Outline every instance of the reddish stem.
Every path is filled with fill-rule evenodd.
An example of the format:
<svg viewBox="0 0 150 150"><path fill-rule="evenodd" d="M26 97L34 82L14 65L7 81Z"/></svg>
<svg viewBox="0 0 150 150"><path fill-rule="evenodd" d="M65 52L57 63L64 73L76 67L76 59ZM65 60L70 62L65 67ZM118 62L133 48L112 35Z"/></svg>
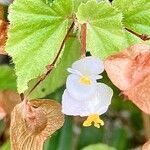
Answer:
<svg viewBox="0 0 150 150"><path fill-rule="evenodd" d="M81 27L81 58L86 57L86 37L87 27L85 22Z"/></svg>

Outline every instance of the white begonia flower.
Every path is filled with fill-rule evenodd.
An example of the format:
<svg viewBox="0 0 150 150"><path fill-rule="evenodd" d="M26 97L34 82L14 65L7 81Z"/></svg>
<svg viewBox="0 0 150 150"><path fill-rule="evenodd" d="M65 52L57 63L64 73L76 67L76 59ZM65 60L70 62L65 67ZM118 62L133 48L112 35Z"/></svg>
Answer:
<svg viewBox="0 0 150 150"><path fill-rule="evenodd" d="M67 115L78 116L85 117L83 116L88 116L87 120L85 122L84 120L83 126L91 126L92 124L92 122L94 122L94 126L98 128L101 126L99 125L104 125L104 122L100 119L99 115L100 115L106 112L108 108L111 103L112 95L113 97L113 92L111 88L105 84L101 83L97 83L97 87L94 94L93 93L93 97L90 97L86 99L76 99L71 95L70 94L67 89L64 92L62 99L62 112Z"/></svg>
<svg viewBox="0 0 150 150"><path fill-rule="evenodd" d="M8 5L11 4L13 0L0 0L0 4L4 5Z"/></svg>
<svg viewBox="0 0 150 150"><path fill-rule="evenodd" d="M68 76L66 84L66 87L71 96L75 98L76 99L85 99L93 96L97 87L97 79L101 79L103 77L98 74L102 73L104 70L104 65L102 61L97 58L90 56L91 57L86 57L77 61L73 63L72 67L68 69L68 73L69 72L72 74Z"/></svg>

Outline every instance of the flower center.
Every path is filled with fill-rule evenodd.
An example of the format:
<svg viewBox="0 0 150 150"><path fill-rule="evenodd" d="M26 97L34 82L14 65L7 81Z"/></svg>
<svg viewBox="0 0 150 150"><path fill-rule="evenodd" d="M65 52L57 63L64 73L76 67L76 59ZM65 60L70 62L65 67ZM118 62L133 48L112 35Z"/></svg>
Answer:
<svg viewBox="0 0 150 150"><path fill-rule="evenodd" d="M84 120L83 126L87 127L92 125L92 121L93 122L95 127L99 128L101 128L99 127L104 125L104 121L100 119L99 115L97 114L93 114L89 116L88 117L85 121Z"/></svg>
<svg viewBox="0 0 150 150"><path fill-rule="evenodd" d="M89 77L87 76L82 76L79 81L80 83L86 85L90 85L91 83L91 81Z"/></svg>

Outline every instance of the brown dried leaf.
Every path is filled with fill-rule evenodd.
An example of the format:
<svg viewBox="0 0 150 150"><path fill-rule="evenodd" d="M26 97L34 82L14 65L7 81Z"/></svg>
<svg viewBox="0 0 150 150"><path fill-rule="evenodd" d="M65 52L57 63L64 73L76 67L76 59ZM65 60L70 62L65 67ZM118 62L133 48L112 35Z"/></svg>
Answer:
<svg viewBox="0 0 150 150"><path fill-rule="evenodd" d="M0 119L2 119L8 115L10 115L14 107L19 103L20 103L20 98L18 94L14 91L8 90L3 90L5 91L0 91Z"/></svg>
<svg viewBox="0 0 150 150"><path fill-rule="evenodd" d="M36 150L42 150L43 148L44 141L50 136L57 130L62 127L62 126L64 122L64 116L61 111L61 105L55 101L51 100L43 99L45 100L40 100L36 99L38 100L33 100L27 103L23 102L17 105L14 109L12 114L10 131L11 145L12 150L31 150L29 149Z"/></svg>
<svg viewBox="0 0 150 150"><path fill-rule="evenodd" d="M0 5L0 20L2 20L4 15L4 11L3 6Z"/></svg>
<svg viewBox="0 0 150 150"><path fill-rule="evenodd" d="M142 148L142 150L150 150L150 140L144 144Z"/></svg>
<svg viewBox="0 0 150 150"><path fill-rule="evenodd" d="M150 114L150 75L148 76L142 81L138 84L129 90L124 92L124 94L128 96L128 98L132 100L133 103L137 105L140 109L146 113Z"/></svg>
<svg viewBox="0 0 150 150"><path fill-rule="evenodd" d="M105 69L110 79L113 83L115 85L121 90L122 90L125 95L130 99L142 110L146 113L150 114L150 99L149 95L150 89L150 80L148 76L150 75L150 46L143 44L136 44L115 55L108 57L105 62Z"/></svg>
<svg viewBox="0 0 150 150"><path fill-rule="evenodd" d="M7 38L7 33L8 23L2 20L0 20L0 54L6 55L7 53L5 51L5 46Z"/></svg>

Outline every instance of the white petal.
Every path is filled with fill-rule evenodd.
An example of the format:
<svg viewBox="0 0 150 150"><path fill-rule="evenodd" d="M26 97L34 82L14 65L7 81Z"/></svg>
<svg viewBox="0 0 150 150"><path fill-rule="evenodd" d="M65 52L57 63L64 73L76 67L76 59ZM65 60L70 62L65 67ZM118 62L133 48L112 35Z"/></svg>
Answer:
<svg viewBox="0 0 150 150"><path fill-rule="evenodd" d="M69 68L66 70L70 73L81 76L83 75L81 74L80 71L70 68Z"/></svg>
<svg viewBox="0 0 150 150"><path fill-rule="evenodd" d="M102 61L99 59L92 56L88 57L86 57L77 61L73 63L72 68L81 72L82 74L87 75L97 75L103 72L104 70L104 66L103 61Z"/></svg>
<svg viewBox="0 0 150 150"><path fill-rule="evenodd" d="M13 0L0 0L0 4L5 5L9 5Z"/></svg>
<svg viewBox="0 0 150 150"><path fill-rule="evenodd" d="M95 92L97 88L97 84L96 80L92 79L91 78L91 83L90 85L86 85L82 84L78 81L80 81L80 76L72 74L68 76L66 84L66 87L71 96L75 98L76 99L86 99L92 96L93 96L93 95Z"/></svg>
<svg viewBox="0 0 150 150"><path fill-rule="evenodd" d="M103 83L99 83L98 86L98 96L101 100L100 99L101 105L103 105L107 106L111 104L111 100L113 95L113 91L110 87Z"/></svg>
<svg viewBox="0 0 150 150"><path fill-rule="evenodd" d="M88 116L92 114L98 114L100 115L106 112L111 102L112 97L113 93L112 89L106 85L102 83L101 83L97 85L97 90L93 96L93 98L88 98L84 100L83 99L79 99L79 100L72 97L68 91L69 90L65 90L62 99L62 112L67 115L80 116Z"/></svg>
<svg viewBox="0 0 150 150"><path fill-rule="evenodd" d="M62 97L62 112L67 115L78 116L88 116L89 113L88 110L87 102L83 100L77 100L72 97L67 90L65 90Z"/></svg>
<svg viewBox="0 0 150 150"><path fill-rule="evenodd" d="M91 112L92 113L101 115L102 114L106 112L108 108L111 103L111 100L113 95L113 91L110 87L105 84L101 83L99 83L97 87L97 91L95 95L92 100L91 102L90 100L88 101L89 105L89 109Z"/></svg>

